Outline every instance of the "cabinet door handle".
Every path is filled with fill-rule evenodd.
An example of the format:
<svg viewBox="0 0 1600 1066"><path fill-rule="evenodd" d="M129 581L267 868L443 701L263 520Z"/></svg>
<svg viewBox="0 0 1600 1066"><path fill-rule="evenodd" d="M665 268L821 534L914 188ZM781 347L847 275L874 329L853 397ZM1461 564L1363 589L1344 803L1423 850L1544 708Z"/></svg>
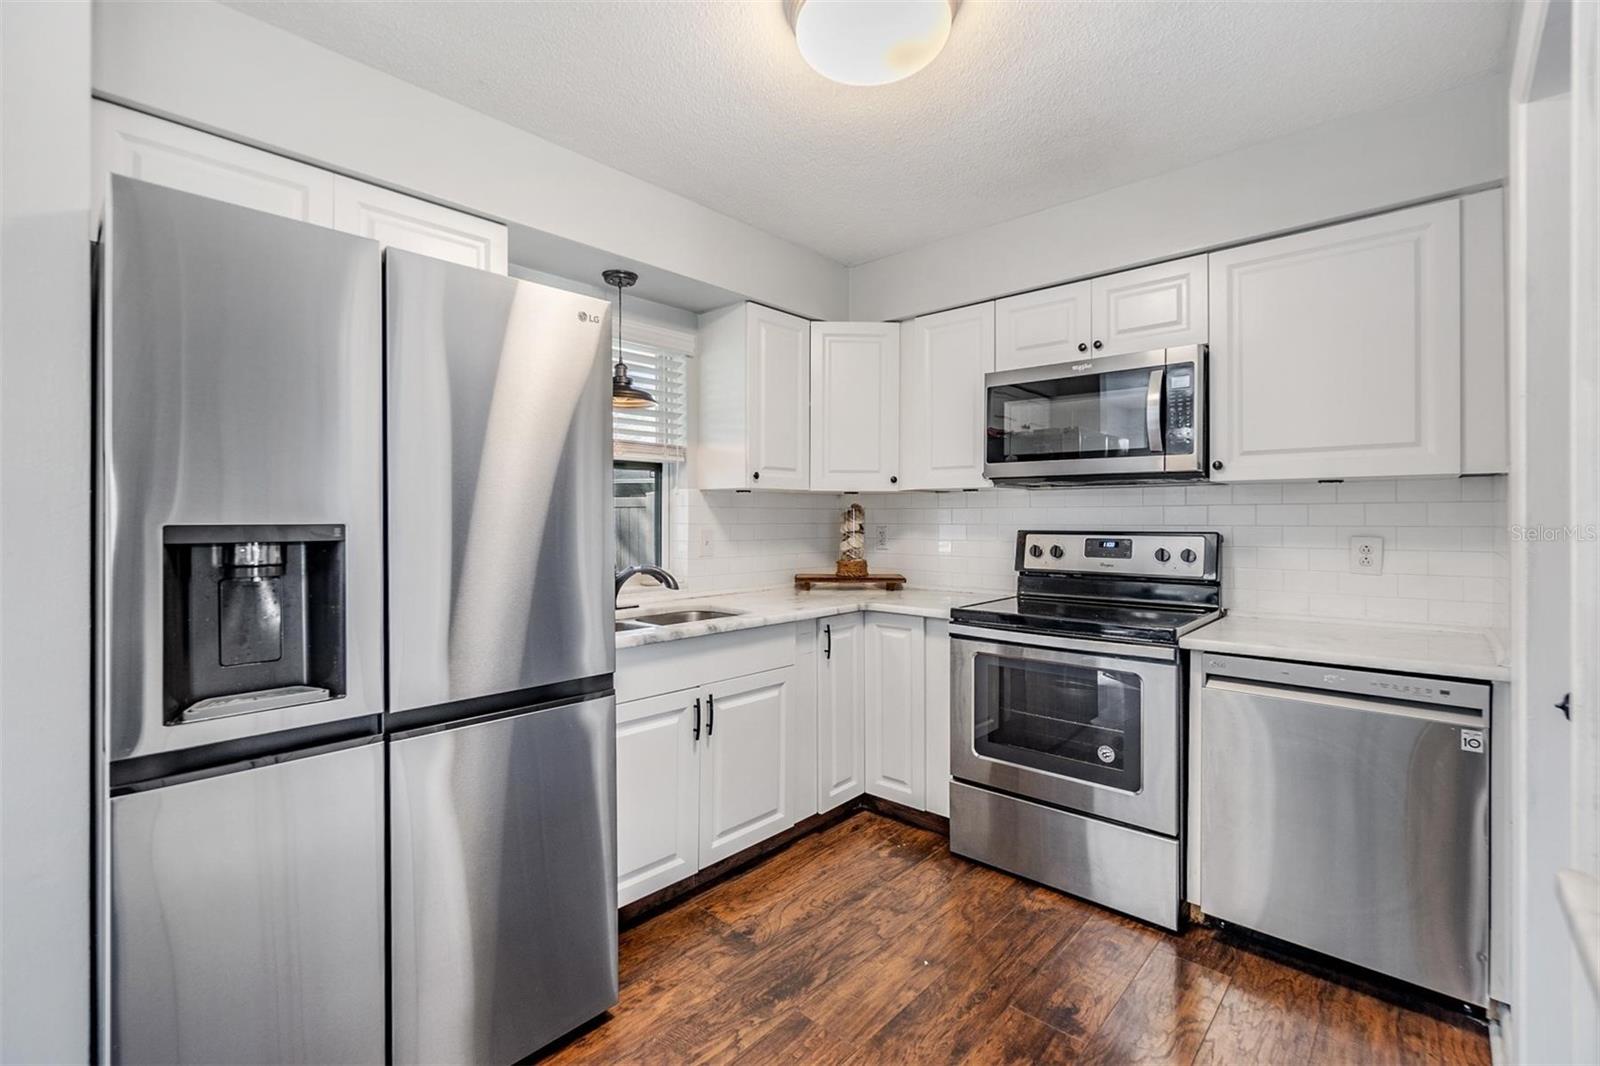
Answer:
<svg viewBox="0 0 1600 1066"><path fill-rule="evenodd" d="M701 733L701 698L696 698L694 705L694 714L692 736L694 741L698 741Z"/></svg>
<svg viewBox="0 0 1600 1066"><path fill-rule="evenodd" d="M752 480L759 480L760 475L758 470L752 473Z"/></svg>
<svg viewBox="0 0 1600 1066"><path fill-rule="evenodd" d="M831 659L831 624L824 625L825 645L825 659Z"/></svg>
<svg viewBox="0 0 1600 1066"><path fill-rule="evenodd" d="M1224 463L1220 460L1214 460L1211 465L1213 470L1219 471L1224 468Z"/></svg>
<svg viewBox="0 0 1600 1066"><path fill-rule="evenodd" d="M1085 342L1080 342L1077 346L1077 350L1080 352L1086 352L1088 349L1088 344Z"/></svg>
<svg viewBox="0 0 1600 1066"><path fill-rule="evenodd" d="M1101 349L1103 346L1103 342L1100 340L1095 340L1093 343L1093 348L1097 350Z"/></svg>
<svg viewBox="0 0 1600 1066"><path fill-rule="evenodd" d="M708 739L712 735L714 727L714 694L708 694L706 698L707 710L706 729L705 731Z"/></svg>

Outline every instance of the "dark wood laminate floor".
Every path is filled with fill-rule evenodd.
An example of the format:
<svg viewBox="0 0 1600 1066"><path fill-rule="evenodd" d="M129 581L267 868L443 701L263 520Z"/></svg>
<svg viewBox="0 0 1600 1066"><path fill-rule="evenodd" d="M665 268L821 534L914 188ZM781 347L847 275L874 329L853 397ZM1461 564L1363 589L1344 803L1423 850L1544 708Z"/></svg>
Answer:
<svg viewBox="0 0 1600 1066"><path fill-rule="evenodd" d="M622 933L621 997L608 1018L545 1058L545 1062L1006 1063L1489 1063L1489 1046L1481 1027L1412 1012L1225 943L1205 929L1175 936L953 856L940 836L868 812L801 840L756 866Z"/></svg>

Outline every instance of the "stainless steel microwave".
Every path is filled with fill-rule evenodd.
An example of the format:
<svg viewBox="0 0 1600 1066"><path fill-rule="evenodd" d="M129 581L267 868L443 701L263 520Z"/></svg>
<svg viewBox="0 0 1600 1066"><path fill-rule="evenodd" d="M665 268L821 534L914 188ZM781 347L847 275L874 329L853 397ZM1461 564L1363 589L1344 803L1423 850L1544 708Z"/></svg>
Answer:
<svg viewBox="0 0 1600 1066"><path fill-rule="evenodd" d="M1125 483L1206 478L1205 417L1206 345L1193 345L986 374L987 414L985 476L997 482L1044 484L1077 481Z"/></svg>

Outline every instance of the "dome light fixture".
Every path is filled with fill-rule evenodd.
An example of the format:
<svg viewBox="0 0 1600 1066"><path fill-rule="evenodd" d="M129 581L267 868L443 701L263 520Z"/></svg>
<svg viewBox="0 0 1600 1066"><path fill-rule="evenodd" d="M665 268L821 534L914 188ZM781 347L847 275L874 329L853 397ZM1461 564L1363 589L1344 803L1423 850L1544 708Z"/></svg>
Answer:
<svg viewBox="0 0 1600 1066"><path fill-rule="evenodd" d="M656 402L652 394L634 384L624 359L622 333L622 311L623 289L636 284L637 274L633 271L618 269L610 269L603 272L602 277L606 284L617 288L616 341L616 362L613 368L613 384L612 405L613 409L637 409L653 406Z"/></svg>
<svg viewBox="0 0 1600 1066"><path fill-rule="evenodd" d="M882 85L906 78L927 66L942 50L948 38L958 0L785 0L785 8L802 56L817 71L833 81L856 86Z"/></svg>

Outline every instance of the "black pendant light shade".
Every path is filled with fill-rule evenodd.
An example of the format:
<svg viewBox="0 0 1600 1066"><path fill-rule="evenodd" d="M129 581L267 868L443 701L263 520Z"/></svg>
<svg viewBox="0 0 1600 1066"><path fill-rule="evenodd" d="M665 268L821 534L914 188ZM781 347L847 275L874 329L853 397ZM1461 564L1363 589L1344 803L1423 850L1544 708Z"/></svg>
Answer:
<svg viewBox="0 0 1600 1066"><path fill-rule="evenodd" d="M622 290L636 283L638 274L629 270L613 269L604 271L602 277L606 284L617 289L617 315L616 346L617 360L613 369L613 408L634 409L652 406L656 403L653 396L633 383L623 356L622 337Z"/></svg>

